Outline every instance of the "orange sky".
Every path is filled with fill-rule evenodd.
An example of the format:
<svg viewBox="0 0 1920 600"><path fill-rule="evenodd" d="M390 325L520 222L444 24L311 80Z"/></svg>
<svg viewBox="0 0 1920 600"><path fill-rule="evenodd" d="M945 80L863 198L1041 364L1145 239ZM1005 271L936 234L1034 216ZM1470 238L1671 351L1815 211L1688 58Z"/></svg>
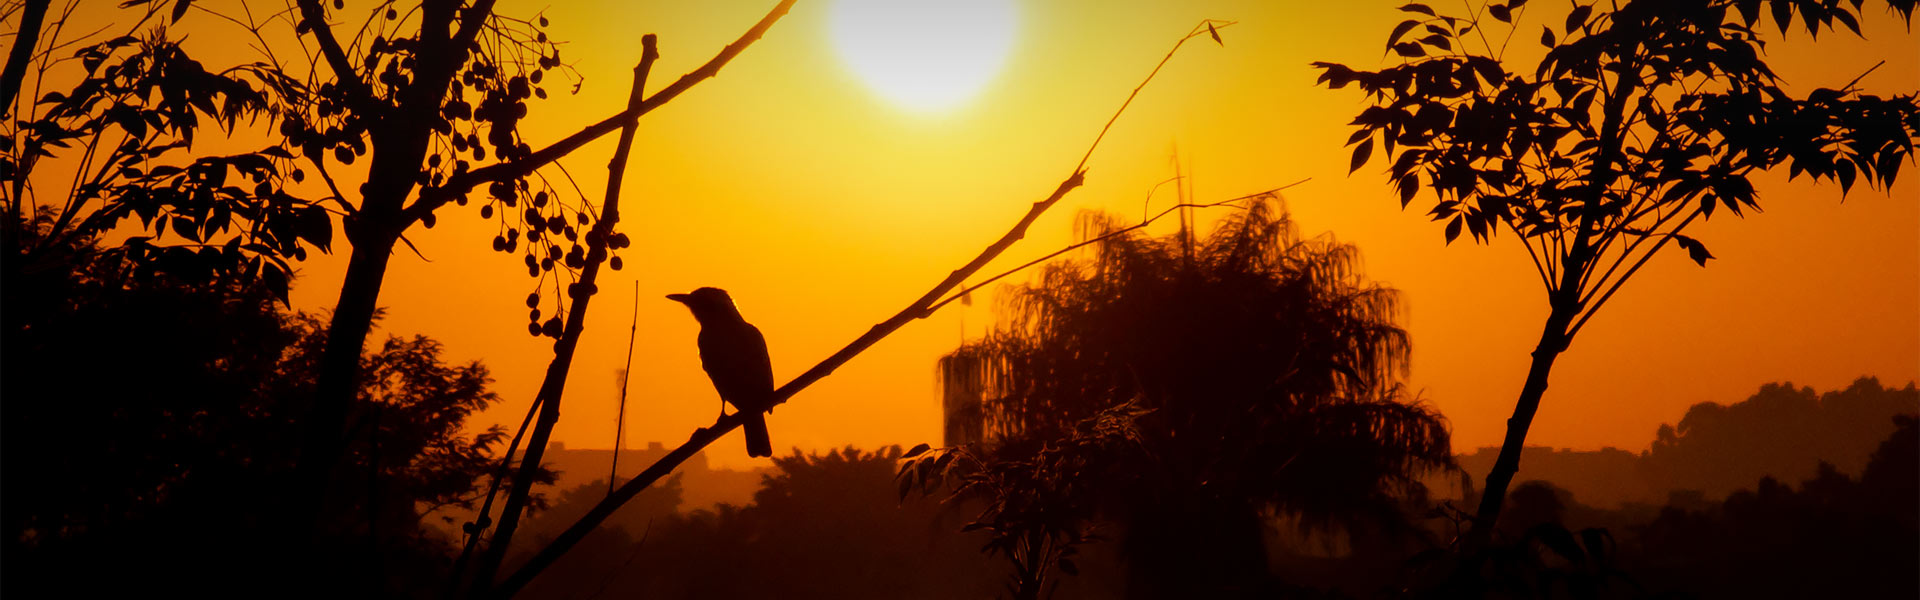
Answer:
<svg viewBox="0 0 1920 600"><path fill-rule="evenodd" d="M980 95L951 112L930 116L896 107L865 87L833 52L826 1L801 0L794 11L724 71L641 121L623 203L626 270L604 273L554 438L576 447L612 446L616 371L624 360L635 278L640 286L640 332L627 423L630 446L654 440L675 444L714 418L718 403L694 352L695 321L662 295L706 285L727 288L768 339L777 379L788 380L905 305L996 237L1065 177L1105 120L1179 35L1203 18L1235 20L1224 46L1189 44L1135 102L1091 160L1088 179L986 273L1016 265L1068 244L1075 212L1099 208L1136 216L1152 184L1171 176L1174 153L1197 177L1196 201L1220 199L1313 178L1285 195L1304 233L1328 232L1361 247L1369 276L1403 291L1414 346L1411 386L1450 418L1459 450L1498 443L1545 314L1544 296L1523 250L1510 239L1448 247L1420 210L1401 212L1375 165L1347 177L1346 122L1364 105L1357 92L1316 89L1310 61L1329 60L1367 69L1382 64L1381 41L1399 17L1390 3L1022 1L1011 59ZM1830 390L1867 374L1897 386L1920 376L1920 171L1911 169L1890 194L1858 188L1842 205L1837 188L1762 176L1763 213L1740 220L1722 212L1697 232L1719 258L1703 270L1676 252L1658 257L1608 306L1559 362L1529 442L1557 447L1645 449L1659 423L1674 421L1693 402L1741 400L1764 382L1783 380ZM524 297L531 287L517 256L487 251L495 227L467 209L443 210L438 228L409 234L431 263L402 250L386 279L384 332L433 335L453 358L485 360L505 401L482 420L518 425L551 355L549 341L526 335ZM761 16L773 1L709 2L561 2L546 8L565 55L586 78L582 93L533 104L521 131L536 148L623 106L641 33L661 35L654 89L703 62ZM992 322L992 300L913 323L776 411L770 420L775 447L938 443L941 424L933 361ZM1799 34L1769 46L1771 63L1796 92L1843 84L1882 58L1888 62L1861 84L1883 95L1920 90L1920 40L1889 18L1867 19L1868 42L1836 34L1815 45ZM345 263L343 254L306 261L292 298L297 309L331 309ZM564 161L582 188L598 196L613 143L612 135ZM721 466L750 466L736 434L708 454ZM506 1L502 13L524 15L547 5Z"/></svg>

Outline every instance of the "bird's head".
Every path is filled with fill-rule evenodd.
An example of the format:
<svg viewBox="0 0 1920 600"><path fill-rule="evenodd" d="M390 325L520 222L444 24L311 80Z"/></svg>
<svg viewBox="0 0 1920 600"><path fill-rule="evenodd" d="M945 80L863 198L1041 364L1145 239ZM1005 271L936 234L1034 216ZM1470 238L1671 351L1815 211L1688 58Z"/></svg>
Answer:
<svg viewBox="0 0 1920 600"><path fill-rule="evenodd" d="M707 322L723 319L736 319L741 318L731 298L725 290L711 287L703 287L686 294L668 294L666 298L686 305L699 322Z"/></svg>

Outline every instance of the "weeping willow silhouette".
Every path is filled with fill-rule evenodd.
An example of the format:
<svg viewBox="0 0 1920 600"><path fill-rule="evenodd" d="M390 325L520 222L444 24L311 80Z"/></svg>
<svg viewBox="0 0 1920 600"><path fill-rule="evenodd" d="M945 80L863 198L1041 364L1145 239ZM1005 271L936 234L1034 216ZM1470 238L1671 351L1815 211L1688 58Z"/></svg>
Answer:
<svg viewBox="0 0 1920 600"><path fill-rule="evenodd" d="M1416 476L1452 465L1447 427L1439 413L1403 392L1410 340L1396 322L1398 293L1361 277L1358 250L1327 235L1303 240L1276 197L1254 199L1199 240L1188 227L1162 238L1145 235L1102 214L1083 214L1079 234L1093 241L1089 258L1049 263L1035 283L1013 286L1003 295L1005 322L939 360L948 446L972 445L1011 461L1074 435L1075 425L1121 405L1137 405L1141 452L1116 453L1110 468L1087 470L1103 481L1043 482L1040 486L1102 486L1094 510L1125 532L1119 547L1127 561L1129 595L1252 593L1270 585L1262 535L1269 516L1285 516L1309 529L1406 527L1405 502L1424 493Z"/></svg>

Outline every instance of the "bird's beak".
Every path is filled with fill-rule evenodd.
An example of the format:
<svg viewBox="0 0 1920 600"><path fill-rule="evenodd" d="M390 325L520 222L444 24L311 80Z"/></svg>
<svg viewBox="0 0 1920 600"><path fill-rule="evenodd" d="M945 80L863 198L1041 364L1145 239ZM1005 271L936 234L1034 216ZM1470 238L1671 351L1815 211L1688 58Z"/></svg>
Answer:
<svg viewBox="0 0 1920 600"><path fill-rule="evenodd" d="M688 302L691 298L689 294L670 294L666 296L666 298L673 301L679 302L684 304Z"/></svg>

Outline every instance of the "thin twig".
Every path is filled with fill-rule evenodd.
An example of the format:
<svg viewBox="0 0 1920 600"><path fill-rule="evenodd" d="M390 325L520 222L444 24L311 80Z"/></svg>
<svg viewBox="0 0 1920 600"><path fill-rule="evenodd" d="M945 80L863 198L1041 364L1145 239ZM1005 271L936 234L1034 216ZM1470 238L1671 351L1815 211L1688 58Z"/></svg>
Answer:
<svg viewBox="0 0 1920 600"><path fill-rule="evenodd" d="M1174 44L1174 45L1149 74L1130 94L1101 130L1075 168L1076 173L1084 170L1086 163L1105 135L1142 89L1151 82L1160 70L1174 55L1185 42L1204 33L1211 33L1238 23L1237 22L1206 19Z"/></svg>
<svg viewBox="0 0 1920 600"><path fill-rule="evenodd" d="M1131 226L1110 231L1099 236L1075 243L1043 256L988 278L976 284L966 287L929 307L923 317L930 316L942 307L998 280L1074 250L1111 239L1143 228L1178 209L1187 208L1197 209L1218 207L1250 199L1268 196L1301 184L1311 179L1307 178L1284 186L1256 193L1210 203L1183 203L1171 206L1147 219Z"/></svg>
<svg viewBox="0 0 1920 600"><path fill-rule="evenodd" d="M639 282L636 278L634 286L633 318L625 369L622 376L616 424L616 442L608 480L608 497L617 484L617 468L619 456L624 447L624 417L628 392L631 386L631 367L637 331L639 292Z"/></svg>

